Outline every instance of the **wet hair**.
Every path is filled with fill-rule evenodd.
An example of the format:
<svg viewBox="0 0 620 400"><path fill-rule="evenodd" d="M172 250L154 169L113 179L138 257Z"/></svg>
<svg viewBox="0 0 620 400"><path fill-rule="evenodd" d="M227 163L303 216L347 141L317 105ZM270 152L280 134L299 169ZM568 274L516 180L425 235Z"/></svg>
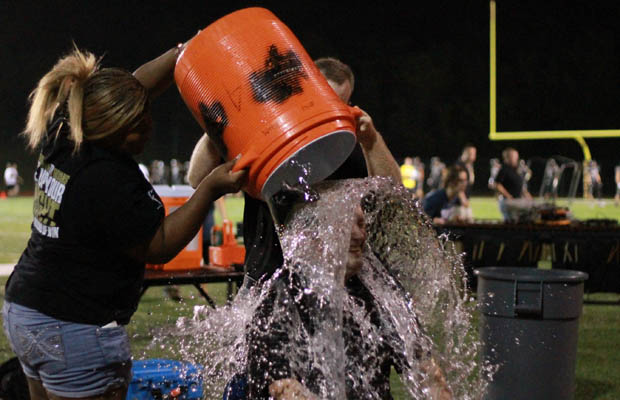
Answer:
<svg viewBox="0 0 620 400"><path fill-rule="evenodd" d="M454 164L448 168L444 179L444 185L442 185L446 188L451 185L459 183L461 171L462 172L466 172L465 168L462 166L458 164Z"/></svg>
<svg viewBox="0 0 620 400"><path fill-rule="evenodd" d="M150 118L148 95L146 88L128 71L115 68L100 68L100 62L92 53L79 50L75 45L73 51L59 60L50 71L46 73L30 95L31 104L24 133L28 140L29 147L35 149L45 137L48 125L53 119L59 107L67 111L70 129L69 139L74 142L74 149L78 150L84 140L101 140L116 144L121 143L124 135L144 125L145 116Z"/></svg>
<svg viewBox="0 0 620 400"><path fill-rule="evenodd" d="M342 85L345 81L349 81L352 90L354 87L354 81L355 81L353 73L350 67L339 60L331 57L326 57L315 60L315 64L326 79L330 80L340 85Z"/></svg>

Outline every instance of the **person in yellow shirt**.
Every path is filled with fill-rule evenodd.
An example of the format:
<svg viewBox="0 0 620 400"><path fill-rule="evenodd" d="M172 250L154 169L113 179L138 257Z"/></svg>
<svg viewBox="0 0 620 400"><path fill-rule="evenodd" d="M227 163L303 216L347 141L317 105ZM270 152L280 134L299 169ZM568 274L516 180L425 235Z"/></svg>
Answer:
<svg viewBox="0 0 620 400"><path fill-rule="evenodd" d="M414 165L412 157L406 157L403 164L400 167L402 182L406 189L413 193L417 192L416 191L417 182L419 177L419 173L417 169Z"/></svg>

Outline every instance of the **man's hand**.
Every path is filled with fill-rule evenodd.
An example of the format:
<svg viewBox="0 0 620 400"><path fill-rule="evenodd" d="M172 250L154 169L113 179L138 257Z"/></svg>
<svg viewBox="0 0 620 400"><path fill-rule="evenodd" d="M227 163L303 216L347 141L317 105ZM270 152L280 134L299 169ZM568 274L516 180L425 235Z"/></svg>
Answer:
<svg viewBox="0 0 620 400"><path fill-rule="evenodd" d="M293 379L281 379L270 384L269 389L270 396L277 400L318 400L318 397L311 392L297 380Z"/></svg>
<svg viewBox="0 0 620 400"><path fill-rule="evenodd" d="M364 111L359 109L362 114L357 119L357 139L361 147L366 162L368 175L371 176L378 176L391 177L395 183L401 184L402 180L400 169L382 137L375 127L372 118Z"/></svg>
<svg viewBox="0 0 620 400"><path fill-rule="evenodd" d="M362 115L357 118L357 138L360 143L361 147L367 149L371 147L375 142L377 138L378 133L374 125L372 118L364 110L360 109Z"/></svg>
<svg viewBox="0 0 620 400"><path fill-rule="evenodd" d="M425 383L430 390L429 395L429 399L436 400L452 400L453 396L442 371L434 359L430 358L429 360L423 362L422 369L423 372L426 376Z"/></svg>

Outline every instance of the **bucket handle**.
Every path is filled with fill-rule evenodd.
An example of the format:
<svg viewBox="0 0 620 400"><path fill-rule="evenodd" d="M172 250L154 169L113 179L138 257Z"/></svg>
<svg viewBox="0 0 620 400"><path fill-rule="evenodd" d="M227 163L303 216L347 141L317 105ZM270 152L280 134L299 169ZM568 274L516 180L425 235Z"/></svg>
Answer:
<svg viewBox="0 0 620 400"><path fill-rule="evenodd" d="M513 307L515 316L536 317L542 316L543 308L542 304L543 294L543 283L541 280L539 283L538 289L531 289L519 288L519 281L515 280L514 285L514 303ZM538 292L537 301L536 303L525 303L519 304L518 302L520 293L524 293L527 292Z"/></svg>

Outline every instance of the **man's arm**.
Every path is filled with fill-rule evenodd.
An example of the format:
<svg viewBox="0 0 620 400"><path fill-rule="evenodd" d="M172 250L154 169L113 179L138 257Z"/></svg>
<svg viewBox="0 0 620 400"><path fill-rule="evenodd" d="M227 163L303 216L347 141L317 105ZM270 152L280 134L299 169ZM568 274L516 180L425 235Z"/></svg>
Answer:
<svg viewBox="0 0 620 400"><path fill-rule="evenodd" d="M205 133L197 143L193 150L190 160L188 171L188 181L192 187L196 187L202 180L207 175L222 162L221 156L220 156L216 147L206 133Z"/></svg>
<svg viewBox="0 0 620 400"><path fill-rule="evenodd" d="M395 183L401 184L402 179L399 167L381 135L376 129L371 118L366 112L362 110L363 115L358 118L357 136L364 155L369 176L380 176L391 177Z"/></svg>
<svg viewBox="0 0 620 400"><path fill-rule="evenodd" d="M172 82L177 58L183 46L175 46L156 58L144 64L133 72L134 77L148 90L151 98L155 98L168 88Z"/></svg>
<svg viewBox="0 0 620 400"><path fill-rule="evenodd" d="M155 98L170 86L174 78L174 69L179 56L189 42L189 40L183 43L179 43L174 47L170 49L158 57L144 64L134 71L133 74L148 90L151 98ZM200 33L199 29L196 35Z"/></svg>
<svg viewBox="0 0 620 400"><path fill-rule="evenodd" d="M497 192L502 195L507 199L512 199L513 197L501 183L496 182L495 184L495 188Z"/></svg>

